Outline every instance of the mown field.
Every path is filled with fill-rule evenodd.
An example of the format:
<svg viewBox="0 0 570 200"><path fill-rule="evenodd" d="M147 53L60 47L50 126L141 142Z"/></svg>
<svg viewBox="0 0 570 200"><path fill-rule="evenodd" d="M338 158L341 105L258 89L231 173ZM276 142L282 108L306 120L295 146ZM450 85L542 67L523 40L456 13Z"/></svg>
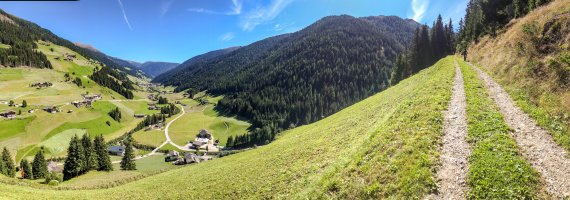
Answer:
<svg viewBox="0 0 570 200"><path fill-rule="evenodd" d="M6 184L0 184L0 192L6 198L14 199L43 198L75 199L80 198L91 199L95 198L112 199L142 199L146 198L175 199L185 198L213 199L230 198L234 199L299 198L326 197L338 198L349 197L421 198L435 187L434 168L437 164L438 156L437 150L440 145L442 118L441 111L447 107L454 72L451 58L447 58L436 65L387 90L360 102L318 122L286 131L274 143L252 150L207 162L173 170L113 188L92 190L67 190L61 191ZM337 175L336 171L348 176ZM4 182L9 182L4 178L0 178Z"/></svg>

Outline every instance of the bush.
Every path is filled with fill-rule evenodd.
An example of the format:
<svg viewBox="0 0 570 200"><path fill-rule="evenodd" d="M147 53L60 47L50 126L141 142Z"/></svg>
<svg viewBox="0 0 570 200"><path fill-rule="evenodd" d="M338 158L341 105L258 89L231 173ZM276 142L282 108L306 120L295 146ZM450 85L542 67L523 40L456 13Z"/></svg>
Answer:
<svg viewBox="0 0 570 200"><path fill-rule="evenodd" d="M46 183L49 185L52 185L52 182L57 182L54 184L58 185L61 182L63 181L63 176L61 174L54 172L49 172L46 177L45 182Z"/></svg>
<svg viewBox="0 0 570 200"><path fill-rule="evenodd" d="M47 184L51 186L55 186L59 185L59 181L57 180L52 180Z"/></svg>

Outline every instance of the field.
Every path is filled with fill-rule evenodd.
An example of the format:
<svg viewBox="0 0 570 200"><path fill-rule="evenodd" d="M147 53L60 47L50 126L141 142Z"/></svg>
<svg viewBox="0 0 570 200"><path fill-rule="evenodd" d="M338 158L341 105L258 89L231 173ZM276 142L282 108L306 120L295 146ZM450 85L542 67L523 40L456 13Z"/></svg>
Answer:
<svg viewBox="0 0 570 200"><path fill-rule="evenodd" d="M343 110L316 123L296 128L285 132L273 143L248 151L207 162L181 168L108 189L84 190L65 190L61 191L37 189L30 187L7 184L0 185L0 192L7 198L28 198L35 197L69 199L79 197L83 198L124 199L157 198L168 199L191 198L209 199L232 198L249 198L253 199L282 198L352 197L421 198L435 187L433 169L437 162L439 141L441 135L442 111L447 107L453 74L452 59L447 59L400 84ZM335 176L336 172L349 176ZM9 181L4 178L0 178L4 182ZM409 126L410 122L416 126Z"/></svg>
<svg viewBox="0 0 570 200"><path fill-rule="evenodd" d="M229 117L221 116L218 112L214 110L214 105L210 104L201 106L194 100L181 101L188 105L184 107L186 114L173 123L170 127L169 134L174 143L181 145L186 144L188 141L193 140L201 129L206 129L212 132L214 138L220 140L220 145L224 146L226 143L229 136L235 136L247 133L248 129L251 125L249 123ZM213 102L217 102L221 97L210 98Z"/></svg>

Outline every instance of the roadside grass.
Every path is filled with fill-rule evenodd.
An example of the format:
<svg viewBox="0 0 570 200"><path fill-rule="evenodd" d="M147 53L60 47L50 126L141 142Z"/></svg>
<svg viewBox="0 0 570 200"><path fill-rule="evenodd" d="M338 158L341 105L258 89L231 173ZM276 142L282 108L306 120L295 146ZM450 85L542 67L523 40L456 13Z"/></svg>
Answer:
<svg viewBox="0 0 570 200"><path fill-rule="evenodd" d="M526 162L520 153L516 142L510 135L511 131L505 122L502 115L495 104L490 98L487 90L475 71L465 63L461 61L459 61L464 77L467 103L468 137L468 141L472 147L472 153L468 160L470 164L467 183L470 188L468 195L468 199L537 199L541 194L541 183L539 173L527 162Z"/></svg>
<svg viewBox="0 0 570 200"><path fill-rule="evenodd" d="M0 43L0 49L8 49L12 46L9 45Z"/></svg>
<svg viewBox="0 0 570 200"><path fill-rule="evenodd" d="M160 150L164 150L168 151L173 150L179 151L181 150L169 143L167 143L167 144L160 148Z"/></svg>

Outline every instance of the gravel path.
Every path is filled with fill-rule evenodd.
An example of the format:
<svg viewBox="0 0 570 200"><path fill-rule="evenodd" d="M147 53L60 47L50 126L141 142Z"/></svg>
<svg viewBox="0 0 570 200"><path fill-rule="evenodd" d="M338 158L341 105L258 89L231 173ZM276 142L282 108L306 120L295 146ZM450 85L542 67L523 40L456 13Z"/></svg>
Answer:
<svg viewBox="0 0 570 200"><path fill-rule="evenodd" d="M470 154L470 149L469 145L466 141L467 129L466 106L466 100L464 88L464 80L460 69L456 61L455 65L456 72L451 100L448 109L445 113L444 125L443 148L441 154L441 166L437 174L437 178L439 182L439 189L438 194L430 198L435 199L466 199L466 193L468 189L466 182L466 177L468 169L468 157Z"/></svg>
<svg viewBox="0 0 570 200"><path fill-rule="evenodd" d="M471 65L477 72L485 83L490 92L491 97L498 106L507 123L514 132L513 136L522 150L523 155L541 175L545 182L548 193L559 198L566 197L570 197L570 161L567 153L563 148L556 144L552 137L548 132L536 125L535 121L517 107L506 92L495 81L482 71L475 66Z"/></svg>

